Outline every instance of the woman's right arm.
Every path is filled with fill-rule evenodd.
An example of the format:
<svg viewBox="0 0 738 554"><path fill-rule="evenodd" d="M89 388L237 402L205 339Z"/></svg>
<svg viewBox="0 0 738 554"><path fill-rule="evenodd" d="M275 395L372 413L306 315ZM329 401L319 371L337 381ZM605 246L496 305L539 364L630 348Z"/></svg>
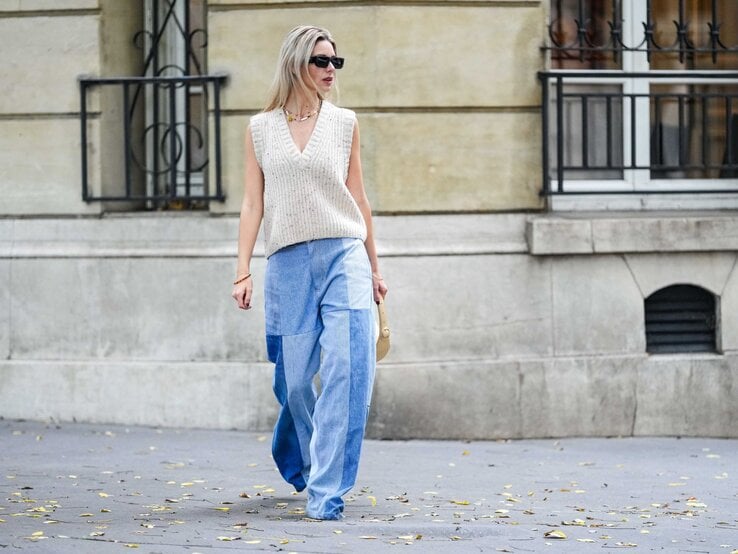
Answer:
<svg viewBox="0 0 738 554"><path fill-rule="evenodd" d="M263 199L264 179L262 171L256 159L250 126L246 129L245 150L245 179L243 200L240 213L238 245L238 258L236 276L236 281L251 273L250 266L252 256L263 214ZM250 277L234 285L232 296L237 302L240 309L250 309L253 290L253 279Z"/></svg>

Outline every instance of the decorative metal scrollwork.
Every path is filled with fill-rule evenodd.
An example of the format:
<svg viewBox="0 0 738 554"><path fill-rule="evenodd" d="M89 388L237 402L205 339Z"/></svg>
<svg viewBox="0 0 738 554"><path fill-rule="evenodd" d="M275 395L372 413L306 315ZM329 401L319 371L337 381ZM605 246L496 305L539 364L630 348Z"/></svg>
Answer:
<svg viewBox="0 0 738 554"><path fill-rule="evenodd" d="M147 207L202 207L210 200L223 200L221 180L220 117L220 90L225 80L225 75L212 76L205 73L206 50L208 42L204 13L205 0L143 0L146 27L135 34L131 43L141 51L142 76L94 79L80 79L82 131L83 197L86 201L147 201ZM87 100L90 89L104 86L119 86L123 111L121 127L124 139L124 190L121 194L107 190L97 197L91 193L87 173ZM212 178L208 180L211 150L214 156ZM117 108L115 100L110 107Z"/></svg>
<svg viewBox="0 0 738 554"><path fill-rule="evenodd" d="M718 0L711 0L709 21L704 22L707 40L700 44L695 39L694 24L686 17L688 0L678 0L678 19L671 21L675 31L674 40L669 44L662 43L657 39L656 26L651 0L638 0L646 2L646 21L640 22L643 32L635 44L627 44L624 39L621 0L610 0L608 14L602 3L589 0L577 0L575 9L570 9L571 14L565 14L562 0L555 0L552 7L552 19L548 27L549 45L543 48L553 51L556 58L583 61L594 58L611 55L614 62L618 63L623 52L645 52L649 61L654 53L678 54L679 62L684 65L687 56L697 54L710 54L713 64L718 63L718 57L727 54L738 54L738 44L728 44L722 32L724 26L718 15ZM597 11L596 17L590 16L590 11ZM571 7L572 1L566 3Z"/></svg>

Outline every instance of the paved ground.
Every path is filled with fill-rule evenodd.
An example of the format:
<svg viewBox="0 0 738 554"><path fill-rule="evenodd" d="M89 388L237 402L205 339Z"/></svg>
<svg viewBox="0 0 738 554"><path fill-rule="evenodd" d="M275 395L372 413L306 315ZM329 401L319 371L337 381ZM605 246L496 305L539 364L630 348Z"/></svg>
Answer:
<svg viewBox="0 0 738 554"><path fill-rule="evenodd" d="M303 519L304 494L293 494L275 471L269 453L270 436L256 433L115 427L111 426L0 421L0 552L101 553L134 551L156 553L233 551L323 553L372 552L541 552L576 553L620 549L638 552L728 553L738 551L738 440L705 439L582 439L497 442L367 441L357 486L348 499L345 521L314 522Z"/></svg>

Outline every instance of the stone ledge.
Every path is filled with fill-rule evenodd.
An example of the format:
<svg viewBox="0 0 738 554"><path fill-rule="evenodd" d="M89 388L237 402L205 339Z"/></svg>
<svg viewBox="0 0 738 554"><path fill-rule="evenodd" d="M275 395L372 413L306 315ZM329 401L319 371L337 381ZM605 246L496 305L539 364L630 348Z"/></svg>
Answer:
<svg viewBox="0 0 738 554"><path fill-rule="evenodd" d="M625 356L554 358L519 361L440 362L378 365L368 433L371 438L501 439L577 436L691 436L738 437L738 413L734 400L738 391L738 355L681 357ZM278 406L271 389L272 364L85 361L49 362L29 361L0 361L0 416L11 418L181 427L232 428L266 432L274 423Z"/></svg>
<svg viewBox="0 0 738 554"><path fill-rule="evenodd" d="M527 220L526 233L530 254L535 255L565 255L588 254L695 252L738 251L738 211L688 213L615 213L599 214L575 213L532 216Z"/></svg>
<svg viewBox="0 0 738 554"><path fill-rule="evenodd" d="M116 258L139 257L167 258L196 257L236 257L237 251L238 217L214 217L198 214L161 215L156 213L97 218L18 218L0 219L0 258ZM377 246L381 257L526 253L527 249L525 238L525 214L464 214L451 215L375 216L374 223ZM260 236L255 249L255 257L264 257L263 240Z"/></svg>

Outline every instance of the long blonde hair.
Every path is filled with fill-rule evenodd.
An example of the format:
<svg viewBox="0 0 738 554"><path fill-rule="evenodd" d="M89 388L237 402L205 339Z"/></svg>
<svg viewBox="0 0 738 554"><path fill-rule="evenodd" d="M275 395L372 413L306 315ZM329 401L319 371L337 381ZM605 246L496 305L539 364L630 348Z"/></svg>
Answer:
<svg viewBox="0 0 738 554"><path fill-rule="evenodd" d="M268 111L285 106L290 95L294 91L308 98L317 91L313 88L309 87L304 78L311 54L316 44L323 39L329 41L335 50L336 44L328 30L313 26L298 26L291 30L287 35L281 47L276 72L268 94L268 100L264 111ZM323 101L323 95L318 91L318 97Z"/></svg>

